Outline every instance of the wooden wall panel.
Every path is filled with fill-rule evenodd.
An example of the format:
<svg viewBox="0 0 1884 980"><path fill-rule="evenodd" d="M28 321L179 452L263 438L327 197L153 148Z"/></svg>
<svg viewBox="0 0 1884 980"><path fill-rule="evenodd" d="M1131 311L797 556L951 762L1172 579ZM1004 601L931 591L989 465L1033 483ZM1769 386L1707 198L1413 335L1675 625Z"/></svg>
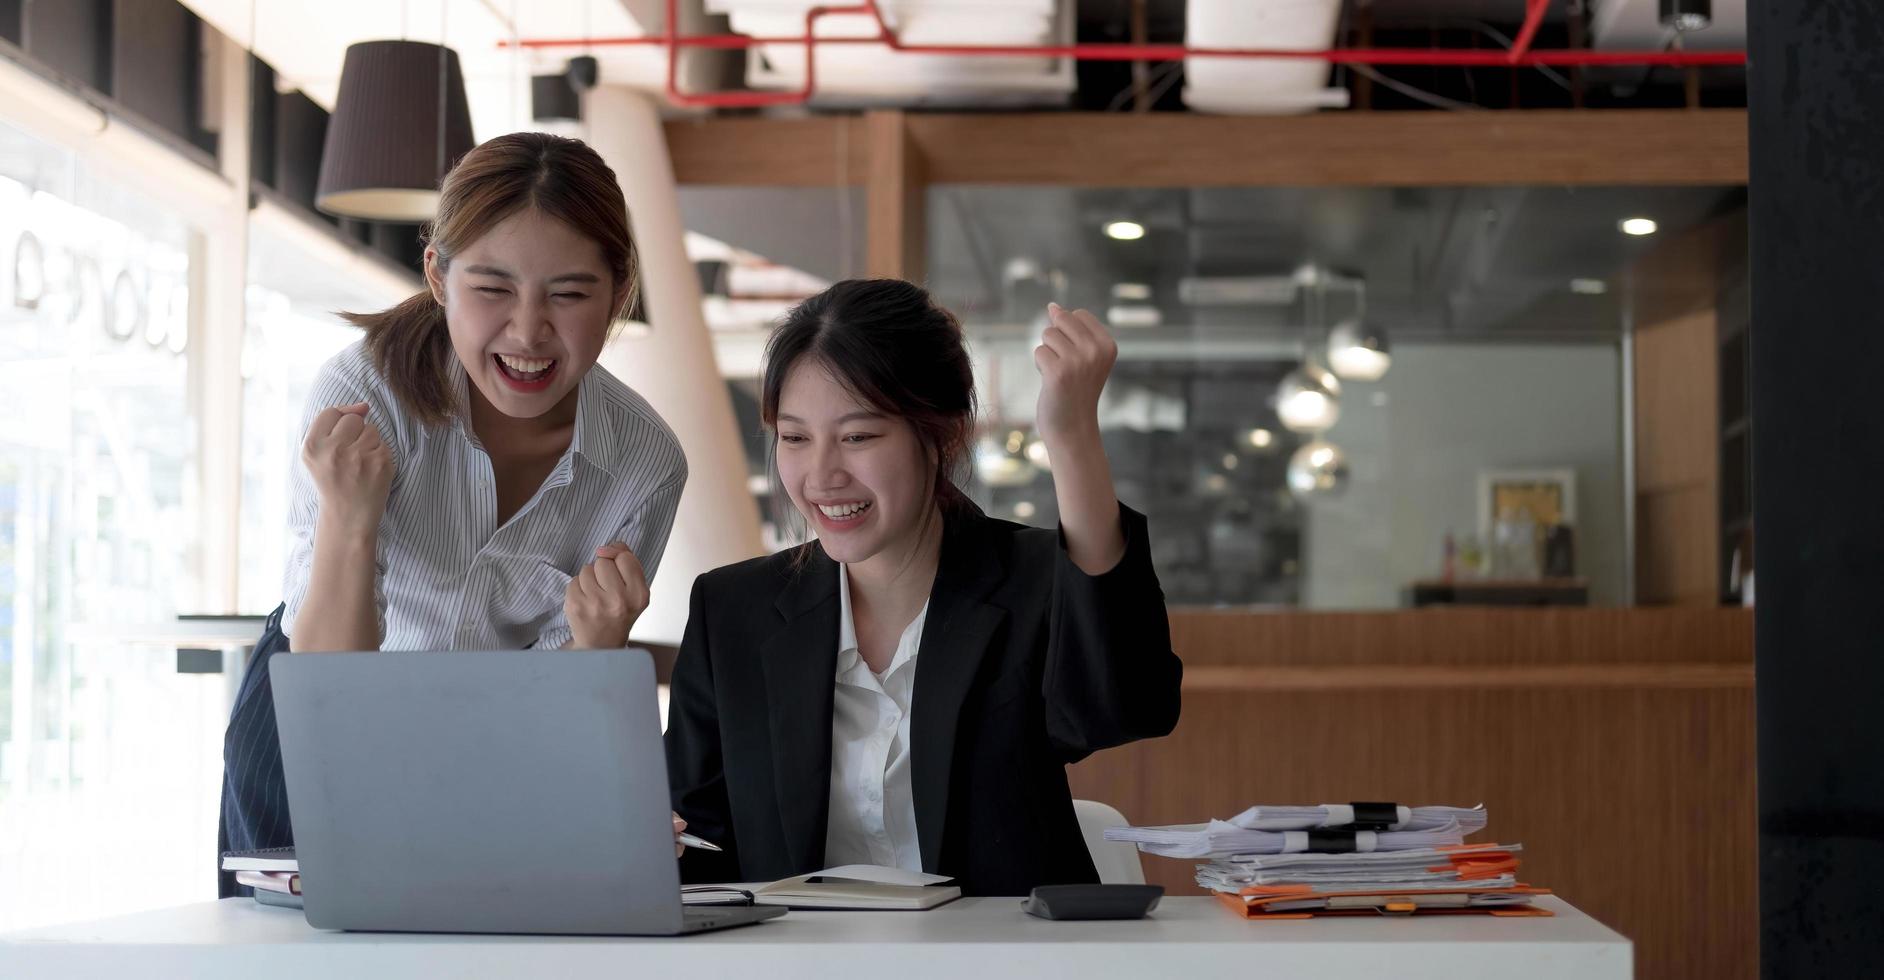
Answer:
<svg viewBox="0 0 1884 980"><path fill-rule="evenodd" d="M1216 116L1188 113L935 114L912 117L912 128L932 163L934 181L1142 187L1187 186L1365 186L1745 184L1747 164L1746 119L1742 111L1526 111L1472 113L1343 112L1290 116Z"/></svg>
<svg viewBox="0 0 1884 980"><path fill-rule="evenodd" d="M1636 941L1638 976L1648 978L1752 977L1756 926L1751 638L1751 615L1741 610L1660 609L1556 611L1464 610L1369 614L1173 613L1174 642L1187 664L1184 716L1174 735L1101 753L1070 770L1076 795L1110 801L1136 823L1176 823L1232 814L1251 804L1371 799L1488 805L1492 818L1487 837L1526 845L1525 879L1550 888ZM1182 894L1195 893L1190 861L1144 858L1148 879Z"/></svg>
<svg viewBox="0 0 1884 980"><path fill-rule="evenodd" d="M1638 327L1634 334L1634 419L1636 479L1636 601L1649 604L1716 605L1719 600L1719 432L1717 315L1712 307L1713 289L1704 290L1709 307Z"/></svg>
<svg viewBox="0 0 1884 980"><path fill-rule="evenodd" d="M1637 590L1640 601L1692 606L1710 606L1719 602L1719 589L1714 581L1719 570L1718 490L1711 482L1638 494L1637 521Z"/></svg>
<svg viewBox="0 0 1884 980"><path fill-rule="evenodd" d="M1433 608L1416 610L1255 614L1235 611L1174 610L1171 615L1173 643L1189 671L1203 665L1332 667L1348 665L1516 665L1699 663L1746 665L1752 663L1752 612L1738 609L1547 609Z"/></svg>
<svg viewBox="0 0 1884 980"><path fill-rule="evenodd" d="M1470 113L1344 112L1282 117L1155 113L925 113L908 116L910 131L936 182L1138 187L1239 186L1688 185L1744 185L1747 171L1746 113L1742 110L1519 111ZM665 126L677 180L684 184L815 186L864 182L866 153L861 124L852 117L833 115L795 119L717 118L671 121Z"/></svg>

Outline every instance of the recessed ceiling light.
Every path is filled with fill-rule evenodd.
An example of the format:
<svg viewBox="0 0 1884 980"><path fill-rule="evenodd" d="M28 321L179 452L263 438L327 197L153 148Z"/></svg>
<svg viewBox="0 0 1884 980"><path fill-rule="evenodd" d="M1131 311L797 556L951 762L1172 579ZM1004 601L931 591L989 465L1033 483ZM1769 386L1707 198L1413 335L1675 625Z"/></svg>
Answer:
<svg viewBox="0 0 1884 980"><path fill-rule="evenodd" d="M1145 236L1145 227L1137 222L1120 220L1107 223L1104 227L1105 233L1111 238L1123 241L1136 240Z"/></svg>
<svg viewBox="0 0 1884 980"><path fill-rule="evenodd" d="M1576 278L1571 281L1569 287L1572 292L1582 295L1604 295L1608 290L1607 284L1604 280L1592 278Z"/></svg>
<svg viewBox="0 0 1884 980"><path fill-rule="evenodd" d="M1620 230L1626 234L1634 236L1645 236L1655 234L1659 227L1655 220L1644 217L1633 217L1625 219L1619 223Z"/></svg>
<svg viewBox="0 0 1884 980"><path fill-rule="evenodd" d="M1162 323L1162 313L1158 307L1142 304L1116 304L1107 308L1107 323L1115 329L1159 327Z"/></svg>
<svg viewBox="0 0 1884 980"><path fill-rule="evenodd" d="M1147 283L1129 282L1115 283L1112 289L1113 298L1117 301L1142 302L1151 299L1151 287Z"/></svg>

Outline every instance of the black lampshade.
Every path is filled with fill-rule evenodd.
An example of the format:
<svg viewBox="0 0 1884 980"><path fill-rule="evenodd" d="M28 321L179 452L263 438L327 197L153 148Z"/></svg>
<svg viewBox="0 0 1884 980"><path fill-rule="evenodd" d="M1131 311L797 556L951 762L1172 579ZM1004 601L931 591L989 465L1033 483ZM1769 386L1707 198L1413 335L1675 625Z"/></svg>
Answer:
<svg viewBox="0 0 1884 980"><path fill-rule="evenodd" d="M451 49L425 42L386 40L355 43L347 49L335 108L326 132L316 196L317 207L335 215L382 221L423 222L435 216L440 180L455 162L474 146L464 82L458 56Z"/></svg>
<svg viewBox="0 0 1884 980"><path fill-rule="evenodd" d="M564 120L579 121L581 117L581 107L579 95L566 74L558 73L531 76L532 119L539 122Z"/></svg>

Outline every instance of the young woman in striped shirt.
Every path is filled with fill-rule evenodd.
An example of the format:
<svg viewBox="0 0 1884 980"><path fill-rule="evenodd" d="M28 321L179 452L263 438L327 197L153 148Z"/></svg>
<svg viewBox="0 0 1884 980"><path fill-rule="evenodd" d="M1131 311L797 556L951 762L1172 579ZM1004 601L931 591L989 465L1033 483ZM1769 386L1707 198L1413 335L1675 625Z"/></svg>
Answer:
<svg viewBox="0 0 1884 980"><path fill-rule="evenodd" d="M607 648L624 646L668 536L686 474L685 457L670 430L646 402L595 362L635 290L635 251L615 174L580 141L521 132L493 139L469 153L447 176L424 256L428 289L384 313L348 315L367 335L323 367L310 398L303 461L295 476L283 628L296 652L395 649Z"/></svg>
<svg viewBox="0 0 1884 980"><path fill-rule="evenodd" d="M613 172L593 150L576 140L521 132L489 140L466 155L444 180L436 220L426 229L426 290L382 313L347 315L366 336L322 365L307 404L302 462L294 472L284 601L255 649L226 734L221 850L275 847L293 843L266 664L276 652L622 647L648 600L648 587L669 535L686 476L686 462L674 434L647 403L595 362L635 292L637 263L623 198ZM232 877L223 874L222 894L237 893Z"/></svg>

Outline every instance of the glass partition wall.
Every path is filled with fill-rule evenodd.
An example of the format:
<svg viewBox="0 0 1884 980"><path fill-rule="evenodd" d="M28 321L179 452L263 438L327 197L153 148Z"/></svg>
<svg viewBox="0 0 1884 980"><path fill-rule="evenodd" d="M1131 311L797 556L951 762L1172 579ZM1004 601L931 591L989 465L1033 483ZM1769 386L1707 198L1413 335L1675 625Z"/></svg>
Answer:
<svg viewBox="0 0 1884 980"><path fill-rule="evenodd" d="M1123 500L1150 515L1161 582L1174 605L1377 609L1441 600L1458 586L1509 589L1517 601L1619 604L1630 602L1628 313L1643 294L1675 284L1640 281L1629 272L1651 248L1741 202L1735 190L1706 188L1322 188L1108 189L951 185L929 190L928 286L963 319L975 350L985 418L974 469L974 497L994 516L1050 527L1056 519L1050 464L1031 427L1038 382L1031 358L1048 300L1092 309L1112 326L1121 354L1101 408L1101 425Z"/></svg>

